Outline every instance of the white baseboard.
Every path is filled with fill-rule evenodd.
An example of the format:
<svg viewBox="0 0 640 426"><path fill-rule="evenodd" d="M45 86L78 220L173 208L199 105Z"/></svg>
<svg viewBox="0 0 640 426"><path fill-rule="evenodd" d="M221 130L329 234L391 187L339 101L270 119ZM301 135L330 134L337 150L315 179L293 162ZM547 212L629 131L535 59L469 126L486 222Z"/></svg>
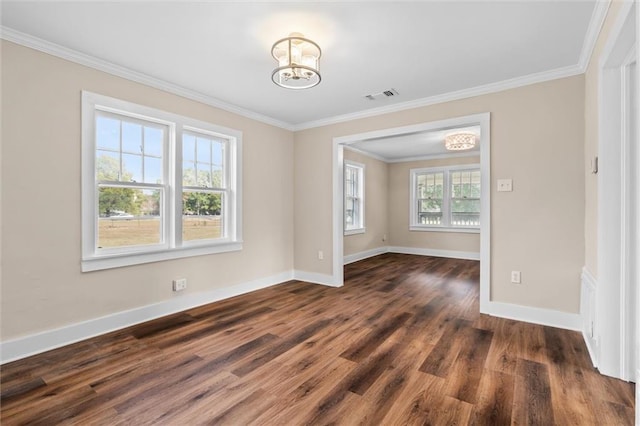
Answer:
<svg viewBox="0 0 640 426"><path fill-rule="evenodd" d="M490 301L484 314L531 323L576 331L581 331L581 318L579 314L569 313L553 310L512 304L494 301Z"/></svg>
<svg viewBox="0 0 640 426"><path fill-rule="evenodd" d="M70 344L120 329L199 306L269 287L293 279L294 275L293 271L286 271L279 274L228 287L192 294L187 294L162 302L112 314L102 317L30 335L0 343L0 364L6 363Z"/></svg>
<svg viewBox="0 0 640 426"><path fill-rule="evenodd" d="M344 256L344 263L345 265L379 255L387 253L390 249L386 246L382 246L384 247L380 247L360 252Z"/></svg>
<svg viewBox="0 0 640 426"><path fill-rule="evenodd" d="M293 279L306 282L324 285L334 287L341 287L343 283L336 283L333 276L325 274L295 270L293 274Z"/></svg>
<svg viewBox="0 0 640 426"><path fill-rule="evenodd" d="M393 246L389 246L387 251L393 253L408 254L449 258L472 260L480 260L480 252L470 252L446 250L442 250L426 248L405 247Z"/></svg>

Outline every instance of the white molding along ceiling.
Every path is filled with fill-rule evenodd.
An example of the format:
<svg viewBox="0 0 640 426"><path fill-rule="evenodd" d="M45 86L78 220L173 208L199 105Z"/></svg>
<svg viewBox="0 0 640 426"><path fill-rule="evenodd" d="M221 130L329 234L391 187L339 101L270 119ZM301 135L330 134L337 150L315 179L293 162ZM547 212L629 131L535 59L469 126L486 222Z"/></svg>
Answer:
<svg viewBox="0 0 640 426"><path fill-rule="evenodd" d="M271 125L295 131L475 96L583 73L590 60L593 49L610 1L544 2L529 0L517 2L335 2L238 2L156 3L152 9L147 2L73 2L51 1L31 2L3 1L2 38L52 55L191 99ZM324 79L316 88L303 90L281 89L271 82L271 71L277 65L270 54L271 44L293 31L301 32L318 43L323 51L320 68ZM365 95L392 89L397 95L368 100Z"/></svg>

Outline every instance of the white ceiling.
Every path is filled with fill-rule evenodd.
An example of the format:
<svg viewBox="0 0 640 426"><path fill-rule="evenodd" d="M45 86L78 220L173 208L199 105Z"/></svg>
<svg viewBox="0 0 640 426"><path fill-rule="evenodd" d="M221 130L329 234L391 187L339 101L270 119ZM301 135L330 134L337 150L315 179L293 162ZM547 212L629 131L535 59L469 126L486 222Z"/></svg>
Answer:
<svg viewBox="0 0 640 426"><path fill-rule="evenodd" d="M446 129L403 134L395 136L372 139L367 139L350 144L348 147L367 154L386 162L395 162L413 160L421 158L430 158L457 155L461 156L468 155L480 155L480 146L479 142L480 134L480 126L471 126L452 129ZM462 132L474 133L478 142L474 148L460 152L456 152L448 151L444 145L444 140L445 136L451 133Z"/></svg>
<svg viewBox="0 0 640 426"><path fill-rule="evenodd" d="M423 1L401 2L366 1L350 2L323 1L319 2L80 2L2 2L3 38L11 30L13 38L36 37L174 85L233 109L237 107L288 127L295 128L369 110L404 104L554 70L578 69L596 1L531 1ZM271 43L295 30L319 43L323 51L321 63L322 82L314 88L301 91L283 89L272 83L270 76L276 64L270 53ZM363 96L392 88L396 89L400 96L370 101Z"/></svg>

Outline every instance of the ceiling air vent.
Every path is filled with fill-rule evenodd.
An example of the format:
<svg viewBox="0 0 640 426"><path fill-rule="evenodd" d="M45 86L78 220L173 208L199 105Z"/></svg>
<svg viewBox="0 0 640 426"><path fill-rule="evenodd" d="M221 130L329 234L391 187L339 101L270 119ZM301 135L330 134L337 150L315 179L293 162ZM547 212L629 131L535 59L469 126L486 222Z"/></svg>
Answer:
<svg viewBox="0 0 640 426"><path fill-rule="evenodd" d="M389 97L398 96L398 93L394 88L386 90L378 93L368 94L364 96L369 100L375 100L379 98L384 98Z"/></svg>

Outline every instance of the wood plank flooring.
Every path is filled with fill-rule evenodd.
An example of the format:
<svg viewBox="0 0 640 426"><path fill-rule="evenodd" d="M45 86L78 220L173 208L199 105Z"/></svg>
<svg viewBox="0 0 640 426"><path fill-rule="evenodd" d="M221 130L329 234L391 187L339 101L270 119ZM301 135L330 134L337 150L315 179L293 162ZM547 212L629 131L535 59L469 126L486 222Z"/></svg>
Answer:
<svg viewBox="0 0 640 426"><path fill-rule="evenodd" d="M191 310L8 364L1 369L1 424L6 425L29 424L145 424L316 425L335 424L354 425L457 424L484 425L633 425L634 385L599 375L592 367L580 333L486 316L478 313L479 262L386 253L345 267L345 287L333 288L294 281Z"/></svg>

